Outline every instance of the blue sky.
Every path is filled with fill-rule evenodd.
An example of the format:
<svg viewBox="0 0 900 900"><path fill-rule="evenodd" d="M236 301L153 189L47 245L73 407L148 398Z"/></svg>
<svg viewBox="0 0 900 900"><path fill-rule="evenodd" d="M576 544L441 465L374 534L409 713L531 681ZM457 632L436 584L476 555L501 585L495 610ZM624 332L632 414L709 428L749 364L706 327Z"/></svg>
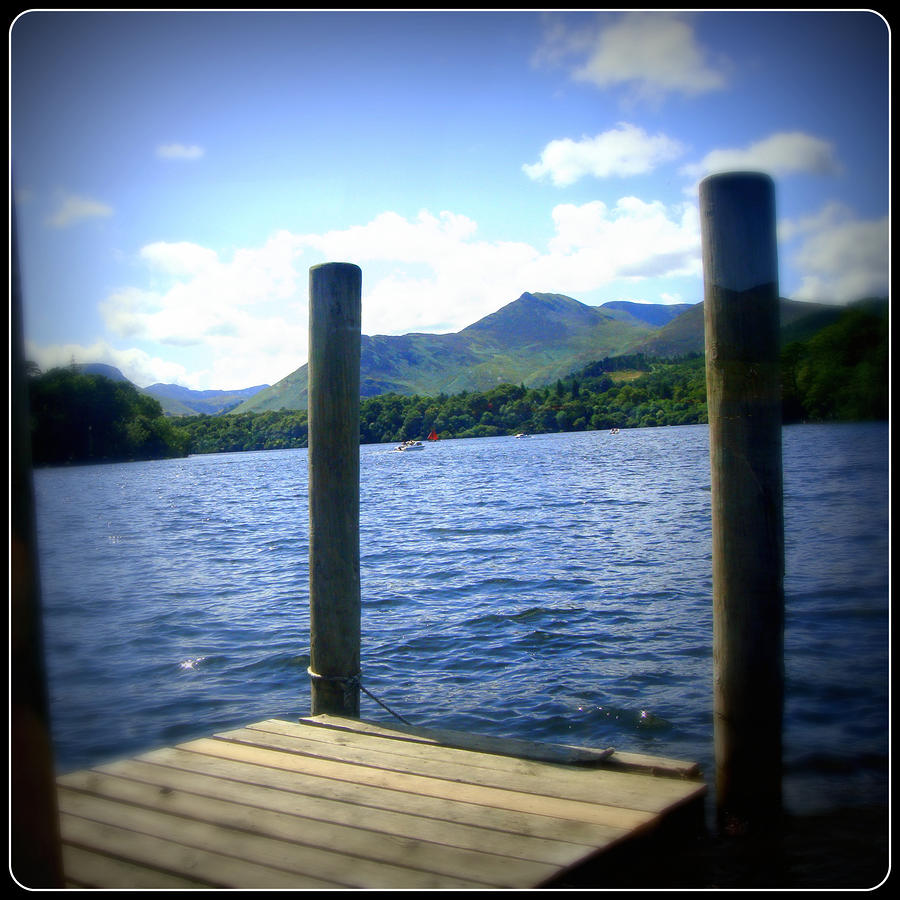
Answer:
<svg viewBox="0 0 900 900"><path fill-rule="evenodd" d="M696 184L709 173L732 169L762 169L776 179L780 293L793 299L837 303L889 292L889 30L873 12L97 12L25 12L10 28L10 128L14 194L25 304L26 354L44 368L76 361L114 364L139 385L173 381L195 389L231 389L276 382L306 362L308 269L325 261L349 261L363 269L363 332L369 334L457 331L529 291L561 292L593 306L618 298L666 304L703 299Z"/></svg>

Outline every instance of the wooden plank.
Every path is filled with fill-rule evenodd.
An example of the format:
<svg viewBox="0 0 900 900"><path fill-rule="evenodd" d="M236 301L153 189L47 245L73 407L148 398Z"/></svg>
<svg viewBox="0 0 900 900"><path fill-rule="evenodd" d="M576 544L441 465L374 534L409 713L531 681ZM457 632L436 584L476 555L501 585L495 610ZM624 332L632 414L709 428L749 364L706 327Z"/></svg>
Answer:
<svg viewBox="0 0 900 900"><path fill-rule="evenodd" d="M202 765L180 768L155 764L136 759L99 766L92 772L76 773L79 782L66 781L69 787L84 783L87 790L93 789L91 781L95 773L108 773L152 785L159 791L183 791L282 812L301 813L306 817L335 824L361 826L397 837L427 841L448 847L549 864L554 866L567 865L596 845L597 836L590 842L582 835L578 843L499 831L481 824L464 824L433 818L434 811L419 805L417 813L395 811L384 808L383 797L365 795L357 791L339 799L328 796L331 783L326 780L319 796L307 785L292 778L289 786L276 788L246 781L256 777L256 767L246 765L243 773L238 767L245 764L234 764L227 778L202 773ZM624 835L626 831L607 829L599 836L603 842ZM195 760L197 754L182 754Z"/></svg>
<svg viewBox="0 0 900 900"><path fill-rule="evenodd" d="M543 763L441 747L417 745L409 742L386 742L379 738L348 732L313 729L294 723L271 720L246 728L217 734L216 738L360 765L378 766L387 770L443 778L459 783L509 790L572 801L593 803L630 810L658 813L684 802L703 789L703 786L672 779L654 779L632 774L599 770L580 770ZM305 736L310 732L323 740L311 740Z"/></svg>
<svg viewBox="0 0 900 900"><path fill-rule="evenodd" d="M600 792L606 801L611 802L618 796L617 790L634 790L642 798L655 797L657 805L648 807L641 802L635 804L637 808L653 808L661 812L672 803L690 802L700 793L705 793L705 785L698 780L699 768L693 763L641 754L628 754L628 761L623 763L610 756L608 761L590 766L556 763L551 773L539 763L481 752L475 753L428 744L430 749L419 754L414 750L416 742L404 739L393 740L393 732L373 730L373 723L359 723L364 727L358 730L349 724L333 729L327 727L311 732L305 728L307 721L301 719L304 737L322 735L353 735L344 739L347 745L421 757L429 761L453 761L496 769L500 771L532 775L545 779L556 788L565 785L570 790L558 792L557 796L576 796L582 799L593 798L594 793L584 794L586 784ZM296 724L279 720L268 720L247 727L285 734L298 734ZM650 775L697 782L697 788L661 781L647 782L646 776ZM601 766L603 772L617 774L600 776L596 766ZM627 773L633 778L623 779L616 776Z"/></svg>
<svg viewBox="0 0 900 900"><path fill-rule="evenodd" d="M434 738L417 740L413 733L398 733L395 729L371 722L323 715L299 720L300 727L311 725L319 728L319 734L336 733L348 733L384 739L383 743L391 746L391 752L403 752L404 743L415 745L422 744L461 751L473 751L479 755L470 757L470 763L513 771L538 771L527 766L529 761L550 763L580 772L593 771L597 768L642 775L653 774L657 776L699 781L701 771L696 763L669 758L636 753L624 753L611 748L602 751L521 741L512 743L521 746L523 754L504 753L505 739L473 735L470 742L466 740L469 736L459 732L426 730L426 734L444 736L449 744ZM282 733L297 733L284 726L295 726L295 722L273 719L246 726L266 730L276 730ZM302 732L306 737L316 739L316 732L307 729ZM528 751L528 747L539 747L532 756ZM377 749L378 744L364 744ZM556 756L552 749L561 751ZM466 758L458 755L457 760Z"/></svg>
<svg viewBox="0 0 900 900"><path fill-rule="evenodd" d="M522 853L542 861L541 843L552 850L555 842L571 843L590 848L604 847L627 836L628 828L575 821L458 801L450 802L440 797L425 796L380 786L330 778L311 773L235 760L221 755L208 755L195 748L166 748L140 755L139 760L172 767L190 774L201 773L249 784L269 787L288 795L300 795L304 804L311 798L345 803L405 815L419 816L466 830L455 832L457 840L462 835L469 841L468 829L478 829L475 839L491 842L474 844L499 853L508 853L506 839L522 839Z"/></svg>
<svg viewBox="0 0 900 900"><path fill-rule="evenodd" d="M496 752L495 739L456 740L443 745L433 733L402 732L373 723L319 716L315 722L272 719L58 778L67 883L73 887L142 888L220 887L241 888L485 889L538 887L613 847L654 829L678 808L701 799L706 786L683 778L690 764L663 765L668 777L653 777L578 754L546 752L541 746L528 758Z"/></svg>
<svg viewBox="0 0 900 900"><path fill-rule="evenodd" d="M136 889L178 889L210 887L207 882L199 881L152 868L65 843L62 849L64 871L69 887Z"/></svg>
<svg viewBox="0 0 900 900"><path fill-rule="evenodd" d="M523 759L568 765L595 765L606 760L616 751L612 748L596 749L546 743L513 738L500 738L491 736L470 734L451 730L398 725L387 726L369 721L324 714L300 718L300 722L309 725L348 730L415 742L434 744Z"/></svg>
<svg viewBox="0 0 900 900"><path fill-rule="evenodd" d="M702 780L702 773L699 763L631 751L625 751L615 750L611 756L603 764L611 770L629 771L638 774L645 774L661 777L682 778L688 780Z"/></svg>
<svg viewBox="0 0 900 900"><path fill-rule="evenodd" d="M435 742L420 742L403 739L395 739L393 735L372 733L366 730L312 726L306 721L297 722L275 719L270 719L245 726L246 728L308 740L372 751L376 754L389 753L414 758L427 759L436 763L447 763L486 768L493 771L514 774L545 774L547 769L541 767L552 766L560 773L574 773L576 778L591 771L565 763L530 757L497 754L472 748L462 748Z"/></svg>
<svg viewBox="0 0 900 900"><path fill-rule="evenodd" d="M546 797L537 794L456 781L449 779L375 767L297 753L228 740L206 738L187 742L179 747L231 759L246 761L296 772L318 774L329 778L441 798L451 803L468 802L478 805L625 828L638 828L653 823L656 817L653 812L574 800Z"/></svg>
<svg viewBox="0 0 900 900"><path fill-rule="evenodd" d="M441 886L476 887L478 883L460 876L436 876L432 873L346 855L342 852L302 844L257 833L252 822L247 822L248 828L235 828L208 821L200 821L79 792L61 786L58 792L61 812L145 836L168 839L186 847L217 853L261 867L270 868L296 877L298 886L310 879L319 886L326 884L357 888L366 887L424 888Z"/></svg>
<svg viewBox="0 0 900 900"><path fill-rule="evenodd" d="M61 812L59 817L61 833L64 844L90 849L98 853L148 867L155 867L168 872L198 880L211 887L278 888L332 888L340 885L256 864L212 851L181 845L177 841L102 823Z"/></svg>
<svg viewBox="0 0 900 900"><path fill-rule="evenodd" d="M375 810L371 816L363 809L357 812L358 825L336 824L310 817L308 809L274 810L263 805L274 798L245 792L240 800L222 798L226 786L219 781L218 797L132 780L123 776L94 771L77 773L64 779L65 787L104 798L231 828L250 830L257 835L287 840L328 851L335 849L348 857L348 864L358 867L356 857L455 878L463 871L468 881L491 886L530 886L553 876L558 867L549 864L495 855L476 850L461 850L414 837L400 838L366 826L367 820L381 821Z"/></svg>
<svg viewBox="0 0 900 900"><path fill-rule="evenodd" d="M662 776L696 779L701 777L700 766L694 762L610 748L600 750L578 746L543 743L511 738L471 734L447 729L423 728L374 722L323 714L301 718L300 722L316 726L353 731L420 743L436 744L487 753L578 766L602 765L610 768L648 772Z"/></svg>

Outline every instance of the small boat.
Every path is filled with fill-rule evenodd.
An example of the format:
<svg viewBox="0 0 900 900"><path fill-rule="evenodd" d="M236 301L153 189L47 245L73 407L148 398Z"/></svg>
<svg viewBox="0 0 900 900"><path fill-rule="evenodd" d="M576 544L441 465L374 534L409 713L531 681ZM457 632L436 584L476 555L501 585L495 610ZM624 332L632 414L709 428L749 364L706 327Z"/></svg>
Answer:
<svg viewBox="0 0 900 900"><path fill-rule="evenodd" d="M611 429L609 433L612 434L618 434L619 432L619 427L615 427Z"/></svg>
<svg viewBox="0 0 900 900"><path fill-rule="evenodd" d="M514 436L518 439L519 438L525 438L530 436L526 433L519 433Z"/></svg>
<svg viewBox="0 0 900 900"><path fill-rule="evenodd" d="M398 451L422 450L425 446L421 441L409 440L410 441L405 441L395 448Z"/></svg>
<svg viewBox="0 0 900 900"><path fill-rule="evenodd" d="M431 441L435 441L439 440L439 436L433 428L430 433L427 437L427 440Z"/></svg>

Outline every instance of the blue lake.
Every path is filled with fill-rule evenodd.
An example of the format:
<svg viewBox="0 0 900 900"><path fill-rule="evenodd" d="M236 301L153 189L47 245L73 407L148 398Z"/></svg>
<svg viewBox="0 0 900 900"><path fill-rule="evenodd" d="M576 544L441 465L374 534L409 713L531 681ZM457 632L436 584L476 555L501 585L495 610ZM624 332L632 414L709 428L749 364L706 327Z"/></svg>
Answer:
<svg viewBox="0 0 900 900"><path fill-rule="evenodd" d="M413 724L652 753L700 761L712 789L712 610L708 428L684 427L441 441L417 453L397 453L388 444L361 447L362 674L364 688ZM51 713L58 769L64 771L270 717L297 717L309 713L308 515L306 450L199 456L176 460L37 470L35 480ZM790 426L784 430L786 614L785 798L795 812L887 801L889 611L888 425L879 424ZM363 694L361 716L390 721L390 713Z"/></svg>

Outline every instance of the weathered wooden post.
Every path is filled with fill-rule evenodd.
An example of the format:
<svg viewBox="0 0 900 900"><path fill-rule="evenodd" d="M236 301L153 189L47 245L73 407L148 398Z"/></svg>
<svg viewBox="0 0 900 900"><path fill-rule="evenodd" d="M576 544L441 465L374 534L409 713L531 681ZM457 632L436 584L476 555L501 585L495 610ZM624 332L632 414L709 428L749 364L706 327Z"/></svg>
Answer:
<svg viewBox="0 0 900 900"><path fill-rule="evenodd" d="M705 310L705 342L711 472L714 631L714 730L718 823L724 834L743 834L761 831L777 823L781 817L782 735L784 680L784 570L780 374L780 318L773 181L764 173L737 172L707 177L699 188L703 255Z"/></svg>
<svg viewBox="0 0 900 900"><path fill-rule="evenodd" d="M64 887L49 709L45 673L36 527L31 460L30 423L25 369L21 290L15 217L13 213L11 225L11 338L10 501L11 519L10 542L10 808L10 871L16 882L27 889Z"/></svg>
<svg viewBox="0 0 900 900"><path fill-rule="evenodd" d="M359 409L361 317L361 268L348 263L329 263L310 268L309 295L308 432L310 634L311 713L359 717L360 631L359 503Z"/></svg>

